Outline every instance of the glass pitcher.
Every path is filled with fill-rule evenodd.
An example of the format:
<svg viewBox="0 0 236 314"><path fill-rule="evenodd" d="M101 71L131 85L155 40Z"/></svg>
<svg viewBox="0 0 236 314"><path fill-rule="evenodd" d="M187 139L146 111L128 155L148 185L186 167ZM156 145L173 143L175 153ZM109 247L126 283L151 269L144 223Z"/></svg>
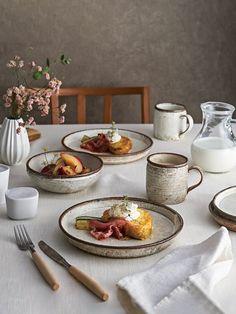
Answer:
<svg viewBox="0 0 236 314"><path fill-rule="evenodd" d="M203 116L202 127L199 133L191 145L191 151L193 162L206 171L216 173L225 172L229 171L236 166L236 140L231 127L231 122L236 123L236 119L232 119L232 115L235 109L233 105L221 102L206 102L201 105L202 114Z"/></svg>

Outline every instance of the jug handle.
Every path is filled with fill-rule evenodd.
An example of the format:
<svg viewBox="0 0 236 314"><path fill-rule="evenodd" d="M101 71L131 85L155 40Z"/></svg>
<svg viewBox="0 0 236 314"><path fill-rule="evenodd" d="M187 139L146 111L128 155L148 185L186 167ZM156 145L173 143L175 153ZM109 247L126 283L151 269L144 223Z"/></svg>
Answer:
<svg viewBox="0 0 236 314"><path fill-rule="evenodd" d="M233 123L236 123L236 119L231 119L232 124Z"/></svg>
<svg viewBox="0 0 236 314"><path fill-rule="evenodd" d="M187 126L186 131L185 129L182 133L181 131L179 135L181 135L185 133L186 133L192 129L194 122L192 116L191 116L188 114L184 115L181 115L180 118L186 118L188 126L187 124Z"/></svg>
<svg viewBox="0 0 236 314"><path fill-rule="evenodd" d="M187 189L187 194L192 190L201 184L203 180L203 173L201 169L202 168L200 168L197 166L191 166L190 168L189 166L188 172L192 171L190 170L195 170L199 172L200 176L200 181L199 179L198 183L195 184L191 186Z"/></svg>

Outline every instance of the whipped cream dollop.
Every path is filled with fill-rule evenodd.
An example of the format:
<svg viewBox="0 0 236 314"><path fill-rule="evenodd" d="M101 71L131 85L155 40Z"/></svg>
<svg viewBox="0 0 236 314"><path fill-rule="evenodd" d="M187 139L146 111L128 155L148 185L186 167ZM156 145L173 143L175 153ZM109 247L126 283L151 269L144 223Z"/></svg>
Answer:
<svg viewBox="0 0 236 314"><path fill-rule="evenodd" d="M107 132L106 136L108 140L112 143L115 143L120 141L121 140L121 136L120 136L117 128L115 129L113 128Z"/></svg>
<svg viewBox="0 0 236 314"><path fill-rule="evenodd" d="M138 209L138 205L134 203L128 202L123 202L119 204L115 204L109 209L109 213L110 217L119 218L123 218L130 221L137 219L140 215L140 212L136 209Z"/></svg>

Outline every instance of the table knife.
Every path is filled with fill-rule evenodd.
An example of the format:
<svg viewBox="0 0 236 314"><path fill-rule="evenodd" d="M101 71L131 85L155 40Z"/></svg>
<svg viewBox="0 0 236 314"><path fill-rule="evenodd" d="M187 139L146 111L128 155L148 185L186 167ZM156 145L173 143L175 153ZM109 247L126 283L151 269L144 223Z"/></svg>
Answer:
<svg viewBox="0 0 236 314"><path fill-rule="evenodd" d="M90 277L74 266L70 264L57 252L43 241L41 241L38 243L41 250L48 256L56 262L65 267L70 274L77 280L80 282L96 295L102 300L105 301L107 300L109 296L107 292L92 278Z"/></svg>

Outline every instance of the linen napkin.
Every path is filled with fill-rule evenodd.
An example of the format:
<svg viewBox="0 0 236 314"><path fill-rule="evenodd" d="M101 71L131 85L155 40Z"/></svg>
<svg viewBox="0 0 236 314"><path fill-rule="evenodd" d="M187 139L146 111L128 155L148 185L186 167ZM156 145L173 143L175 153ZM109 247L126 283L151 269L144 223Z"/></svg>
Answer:
<svg viewBox="0 0 236 314"><path fill-rule="evenodd" d="M163 258L150 268L140 273L133 274L122 279L117 284L119 288L123 290L135 305L145 313L151 314L155 313L162 314L187 314L191 313L198 314L212 313L217 314L222 312L209 298L214 285L227 275L232 265L233 261L231 243L227 229L222 226L219 230L206 240L196 245L189 245L178 248L174 250Z"/></svg>

